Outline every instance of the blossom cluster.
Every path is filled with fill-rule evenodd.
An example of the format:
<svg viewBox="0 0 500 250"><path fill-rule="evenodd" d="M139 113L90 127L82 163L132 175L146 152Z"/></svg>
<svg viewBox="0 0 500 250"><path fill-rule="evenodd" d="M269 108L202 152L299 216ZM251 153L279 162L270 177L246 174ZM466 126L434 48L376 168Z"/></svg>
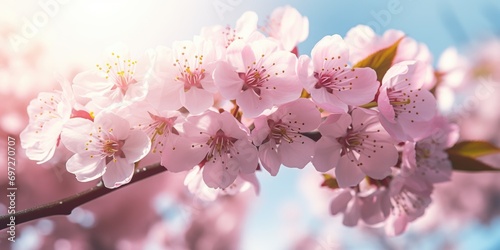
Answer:
<svg viewBox="0 0 500 250"><path fill-rule="evenodd" d="M171 172L189 172L184 183L191 192L203 199L214 200L220 195L235 194L253 186L258 192L259 186L255 173L264 170L274 177L282 167L303 169L309 163L326 177L324 185L332 189L331 214L344 213L344 225L353 226L360 222L370 225L386 224L387 234L398 234L404 231L407 223L421 216L429 203L433 184L449 180L452 169L445 150L455 144L457 130L436 110L436 100L430 90L436 82L432 65L432 57L427 48L399 31L391 30L379 37L368 27L360 25L350 30L345 37L336 34L326 36L317 42L309 55L299 55L297 45L308 37L309 21L291 6L276 9L264 27L258 27L258 16L253 12L245 12L233 27L214 26L205 28L191 40L174 42L171 46L160 46L135 56L125 45L119 44L108 49L95 68L78 74L71 82L61 79L62 90L41 93L28 106L30 123L21 134L22 145L30 159L43 163L51 159L56 151L64 148L74 153L65 166L68 171L84 182L101 178L107 188L116 188L131 181L135 169L143 159L154 159Z"/></svg>

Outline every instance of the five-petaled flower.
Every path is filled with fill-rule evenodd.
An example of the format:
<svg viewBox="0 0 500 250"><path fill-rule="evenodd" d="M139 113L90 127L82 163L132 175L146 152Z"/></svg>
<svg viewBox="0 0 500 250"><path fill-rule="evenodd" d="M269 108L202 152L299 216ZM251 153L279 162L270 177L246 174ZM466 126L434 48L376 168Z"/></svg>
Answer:
<svg viewBox="0 0 500 250"><path fill-rule="evenodd" d="M150 150L151 145L150 140L144 132L139 130L131 130L128 121L112 113L107 112L103 112L95 117L94 122L87 119L79 118L72 119L65 124L61 136L61 140L67 149L75 153L66 163L66 169L71 173L75 174L78 181L90 181L101 177L105 186L109 188L115 188L127 183L130 181L134 172L135 163L141 160Z"/></svg>
<svg viewBox="0 0 500 250"><path fill-rule="evenodd" d="M357 108L351 111L351 115L345 113L339 114L332 114L320 125L318 129L322 136L316 144L316 148L312 163L318 171L325 172L335 167L335 174L340 187L348 187L357 185L366 176L376 179L382 179L388 176L391 172L391 168L396 165L398 158L398 153L393 141L380 125L378 118L375 112L359 108Z"/></svg>

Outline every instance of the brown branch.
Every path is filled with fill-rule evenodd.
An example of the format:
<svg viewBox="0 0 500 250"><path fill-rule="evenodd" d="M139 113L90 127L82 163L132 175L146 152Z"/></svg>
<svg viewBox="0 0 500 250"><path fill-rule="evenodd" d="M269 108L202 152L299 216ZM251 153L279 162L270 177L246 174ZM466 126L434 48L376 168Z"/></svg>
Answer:
<svg viewBox="0 0 500 250"><path fill-rule="evenodd" d="M101 181L94 187L87 190L66 198L39 206L23 210L13 214L9 214L0 216L0 230L8 227L7 224L11 221L10 218L14 215L16 225L26 222L54 215L69 215L74 208L112 192L139 181L163 172L168 170L158 163L146 167L138 168L131 181L127 184L115 189L109 189L105 187Z"/></svg>

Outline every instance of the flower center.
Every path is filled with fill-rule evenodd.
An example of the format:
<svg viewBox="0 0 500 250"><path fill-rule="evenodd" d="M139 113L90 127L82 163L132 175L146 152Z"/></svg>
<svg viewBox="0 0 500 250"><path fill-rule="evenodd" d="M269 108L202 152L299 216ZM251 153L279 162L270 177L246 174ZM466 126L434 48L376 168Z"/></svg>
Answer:
<svg viewBox="0 0 500 250"><path fill-rule="evenodd" d="M255 68L251 68L245 73L239 73L239 76L244 82L242 89L242 91L245 91L249 89L253 90L256 94L260 96L261 92L261 87L263 87L263 84L267 81L270 76L270 75L266 73L266 69L263 67L259 69Z"/></svg>
<svg viewBox="0 0 500 250"><path fill-rule="evenodd" d="M214 158L215 161L217 154L220 158L224 155L230 154L230 150L232 149L234 141L235 143L237 139L230 137L226 136L224 132L223 131L219 129L215 135L210 137L208 141L207 140L207 144L210 148L210 149L207 155L207 160Z"/></svg>
<svg viewBox="0 0 500 250"><path fill-rule="evenodd" d="M116 162L116 157L124 158L126 157L124 153L121 149L124 143L124 141L123 140L117 141L111 140L109 139L105 141L104 142L102 146L102 151L103 155L105 155L106 164L107 164L112 161Z"/></svg>
<svg viewBox="0 0 500 250"><path fill-rule="evenodd" d="M271 129L271 134L270 139L274 139L276 144L280 144L282 140L291 143L293 142L293 138L288 134L289 127L281 123L281 121L276 122L273 120L268 120L268 124Z"/></svg>
<svg viewBox="0 0 500 250"><path fill-rule="evenodd" d="M326 91L331 94L335 91L339 91L352 90L352 84L351 80L354 78L346 76L345 74L350 71L343 70L338 72L337 73L338 69L332 69L337 72L334 73L331 71L323 73L324 72L314 72L314 76L317 80L315 85L315 89L325 88Z"/></svg>
<svg viewBox="0 0 500 250"><path fill-rule="evenodd" d="M133 76L135 72L136 64L137 66L137 61L129 59L122 59L121 56L113 52L111 54L114 60L114 61L109 62L102 66L98 64L96 66L98 70L104 72L106 75L105 79L111 80L114 84L112 90L119 88L122 94L125 95L126 91L127 91L130 84L138 83Z"/></svg>

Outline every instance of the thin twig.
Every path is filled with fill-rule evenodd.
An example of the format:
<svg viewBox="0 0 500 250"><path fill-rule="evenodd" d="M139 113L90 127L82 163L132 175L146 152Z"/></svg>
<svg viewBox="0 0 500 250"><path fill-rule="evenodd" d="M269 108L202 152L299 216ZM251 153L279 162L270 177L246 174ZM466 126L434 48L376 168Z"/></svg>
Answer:
<svg viewBox="0 0 500 250"><path fill-rule="evenodd" d="M13 214L9 214L0 216L0 230L8 227L7 224L11 221L11 217L14 217L16 225L26 222L54 215L69 215L74 208L112 192L134 183L168 170L158 163L146 167L138 168L131 181L127 184L115 189L109 189L105 187L101 181L95 186L87 190L66 198L39 206L23 210Z"/></svg>

